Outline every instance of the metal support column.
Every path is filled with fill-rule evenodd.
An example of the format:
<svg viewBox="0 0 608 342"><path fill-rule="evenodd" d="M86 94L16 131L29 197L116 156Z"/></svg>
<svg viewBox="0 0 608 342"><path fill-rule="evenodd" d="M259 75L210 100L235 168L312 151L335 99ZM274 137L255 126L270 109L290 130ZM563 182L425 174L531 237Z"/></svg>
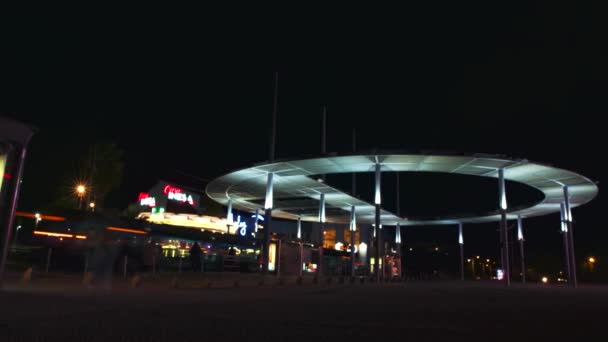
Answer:
<svg viewBox="0 0 608 342"><path fill-rule="evenodd" d="M269 173L268 175L266 192L265 205L265 220L264 235L263 254L262 258L263 262L263 266L262 271L264 275L268 274L268 267L270 260L269 255L271 235L272 216L273 200L273 173Z"/></svg>
<svg viewBox="0 0 608 342"><path fill-rule="evenodd" d="M351 276L355 276L355 251L356 245L355 247L356 241L355 237L356 233L356 217L355 206L351 206L351 220L350 224L351 246Z"/></svg>
<svg viewBox="0 0 608 342"><path fill-rule="evenodd" d="M380 215L381 203L381 166L378 162L375 167L375 229L377 230L376 239L376 246L375 255L376 263L375 272L376 280L379 281L381 280L381 275L382 271L381 264L381 258L383 258L382 248L381 219Z"/></svg>
<svg viewBox="0 0 608 342"><path fill-rule="evenodd" d="M302 243L301 224L301 219L302 218L298 217L297 224L297 236L299 248L299 261L298 272L298 276L301 277L303 272L303 247Z"/></svg>
<svg viewBox="0 0 608 342"><path fill-rule="evenodd" d="M461 280L464 280L464 250L463 245L464 247L463 234L463 224L459 222L458 229L458 241L460 248L460 264Z"/></svg>
<svg viewBox="0 0 608 342"><path fill-rule="evenodd" d="M565 204L560 202L560 214L561 232L563 240L564 250L564 260L566 271L566 277L569 283L572 281L571 263L571 259L569 249L568 229L567 224L567 218L565 208Z"/></svg>
<svg viewBox="0 0 608 342"><path fill-rule="evenodd" d="M325 194L320 194L319 211L320 236L319 253L319 262L317 270L317 273L320 278L323 274L323 255L324 235L325 211Z"/></svg>
<svg viewBox="0 0 608 342"><path fill-rule="evenodd" d="M509 249L509 243L507 221L506 213L507 209L507 204L505 184L504 173L503 169L498 169L499 181L499 201L501 220L500 229L501 229L502 261L502 265L504 274L505 284L510 287L510 278L511 274L510 270Z"/></svg>
<svg viewBox="0 0 608 342"><path fill-rule="evenodd" d="M518 217L517 221L518 227L518 237L520 254L521 270L521 275L522 283L526 284L526 269L525 262L524 245L523 226L523 222L522 224L523 219L520 214Z"/></svg>
<svg viewBox="0 0 608 342"><path fill-rule="evenodd" d="M568 187L564 185L563 189L564 193L564 207L566 219L566 223L568 238L569 249L570 259L571 279L571 283L572 287L576 288L578 284L577 280L576 265L576 259L573 238L573 222Z"/></svg>
<svg viewBox="0 0 608 342"><path fill-rule="evenodd" d="M401 228L399 223L397 223L396 230L396 241L397 255L399 263L398 268L399 266L398 273L400 278L403 278L404 274L403 269L403 261L401 239ZM396 172L396 212L397 216L401 219L400 212L400 183L399 172Z"/></svg>

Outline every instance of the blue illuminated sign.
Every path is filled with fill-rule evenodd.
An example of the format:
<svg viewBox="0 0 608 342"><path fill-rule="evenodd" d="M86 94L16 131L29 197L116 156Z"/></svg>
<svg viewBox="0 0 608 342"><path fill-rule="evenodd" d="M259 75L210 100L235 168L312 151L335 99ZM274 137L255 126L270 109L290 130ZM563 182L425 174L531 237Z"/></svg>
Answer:
<svg viewBox="0 0 608 342"><path fill-rule="evenodd" d="M247 229L247 225L245 221L241 221L240 215L238 215L237 218L237 223L236 221L238 231L241 236L245 236L246 234Z"/></svg>
<svg viewBox="0 0 608 342"><path fill-rule="evenodd" d="M264 221L264 217L260 214L257 214L257 219L261 221ZM256 214L254 214L250 217L255 218L256 218Z"/></svg>

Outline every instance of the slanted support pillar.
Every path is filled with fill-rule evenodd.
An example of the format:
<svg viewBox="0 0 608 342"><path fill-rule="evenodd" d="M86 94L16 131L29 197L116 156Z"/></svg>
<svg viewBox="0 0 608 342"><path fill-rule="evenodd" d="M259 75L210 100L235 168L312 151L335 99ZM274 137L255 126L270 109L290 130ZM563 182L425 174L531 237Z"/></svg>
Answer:
<svg viewBox="0 0 608 342"><path fill-rule="evenodd" d="M500 227L501 231L501 247L502 265L504 274L504 278L506 286L510 286L510 277L511 273L510 271L509 248L508 230L506 213L507 209L507 204L505 184L504 173L503 169L498 169L499 183L499 203L501 219Z"/></svg>
<svg viewBox="0 0 608 342"><path fill-rule="evenodd" d="M381 281L381 277L383 262L381 267L381 259L383 259L382 246L381 221L380 211L381 207L381 166L378 162L375 167L375 219L376 239L375 260L376 258L375 276L377 281Z"/></svg>
<svg viewBox="0 0 608 342"><path fill-rule="evenodd" d="M273 199L273 173L268 173L266 193L265 204L265 221L264 234L263 257L263 267L262 271L264 275L268 274L268 268L270 259L269 255L271 235Z"/></svg>
<svg viewBox="0 0 608 342"><path fill-rule="evenodd" d="M356 231L356 217L355 206L351 206L351 217L350 224L351 246L351 276L355 277L355 251L356 237L355 239Z"/></svg>
<svg viewBox="0 0 608 342"><path fill-rule="evenodd" d="M565 256L564 260L566 271L566 277L568 280L568 282L572 282L571 259L569 249L568 229L567 222L567 216L565 210L565 204L560 202L560 214L561 232L563 240L564 250L564 256Z"/></svg>
<svg viewBox="0 0 608 342"><path fill-rule="evenodd" d="M564 196L564 209L566 220L566 225L568 237L568 243L570 258L570 265L571 279L570 279L572 287L576 288L578 284L577 281L576 264L576 260L574 244L573 239L573 222L570 203L570 198L569 193L568 186L563 186Z"/></svg>
<svg viewBox="0 0 608 342"><path fill-rule="evenodd" d="M302 218L298 217L297 224L297 236L299 247L299 261L298 272L298 276L301 277L303 272L303 248L301 230L301 219Z"/></svg>
<svg viewBox="0 0 608 342"><path fill-rule="evenodd" d="M317 270L318 277L323 277L323 247L324 243L325 211L325 193L320 194L319 211L320 236L319 253L319 262Z"/></svg>
<svg viewBox="0 0 608 342"><path fill-rule="evenodd" d="M463 224L459 222L458 229L458 241L460 249L460 266L461 280L464 280L464 252L463 245L464 247L463 234Z"/></svg>
<svg viewBox="0 0 608 342"><path fill-rule="evenodd" d="M522 283L526 284L526 270L525 261L524 246L523 225L523 219L520 214L519 216L518 214L517 224L518 234L519 248L520 252L521 272L521 277Z"/></svg>
<svg viewBox="0 0 608 342"><path fill-rule="evenodd" d="M402 267L401 262L401 230L400 223L397 223L396 226L395 236L395 240L397 252L397 260L399 261L398 265L399 269L398 270L399 278L403 277Z"/></svg>

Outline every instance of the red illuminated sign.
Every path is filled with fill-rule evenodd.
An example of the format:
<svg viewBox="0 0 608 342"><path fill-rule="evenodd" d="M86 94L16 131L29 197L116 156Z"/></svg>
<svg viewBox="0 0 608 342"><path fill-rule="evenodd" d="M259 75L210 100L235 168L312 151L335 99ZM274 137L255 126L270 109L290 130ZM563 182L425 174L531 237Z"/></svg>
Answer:
<svg viewBox="0 0 608 342"><path fill-rule="evenodd" d="M156 206L156 202L154 197L152 197L147 193L142 192L139 195L138 201L140 202L140 205L145 206L154 207Z"/></svg>

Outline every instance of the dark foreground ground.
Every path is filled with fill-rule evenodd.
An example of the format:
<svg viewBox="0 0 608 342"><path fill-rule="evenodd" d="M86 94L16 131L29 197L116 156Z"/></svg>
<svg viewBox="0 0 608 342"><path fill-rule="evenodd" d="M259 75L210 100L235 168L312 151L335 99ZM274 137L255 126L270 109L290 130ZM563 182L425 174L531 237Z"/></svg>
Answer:
<svg viewBox="0 0 608 342"><path fill-rule="evenodd" d="M584 286L576 290L570 288L533 285L507 289L497 283L447 282L412 282L404 284L378 284L271 285L234 288L197 288L181 289L147 288L131 289L124 287L111 290L76 288L65 289L57 288L7 286L0 294L0 341L219 341L379 341L383 340L418 341L500 340L521 341L608 341L608 287Z"/></svg>

